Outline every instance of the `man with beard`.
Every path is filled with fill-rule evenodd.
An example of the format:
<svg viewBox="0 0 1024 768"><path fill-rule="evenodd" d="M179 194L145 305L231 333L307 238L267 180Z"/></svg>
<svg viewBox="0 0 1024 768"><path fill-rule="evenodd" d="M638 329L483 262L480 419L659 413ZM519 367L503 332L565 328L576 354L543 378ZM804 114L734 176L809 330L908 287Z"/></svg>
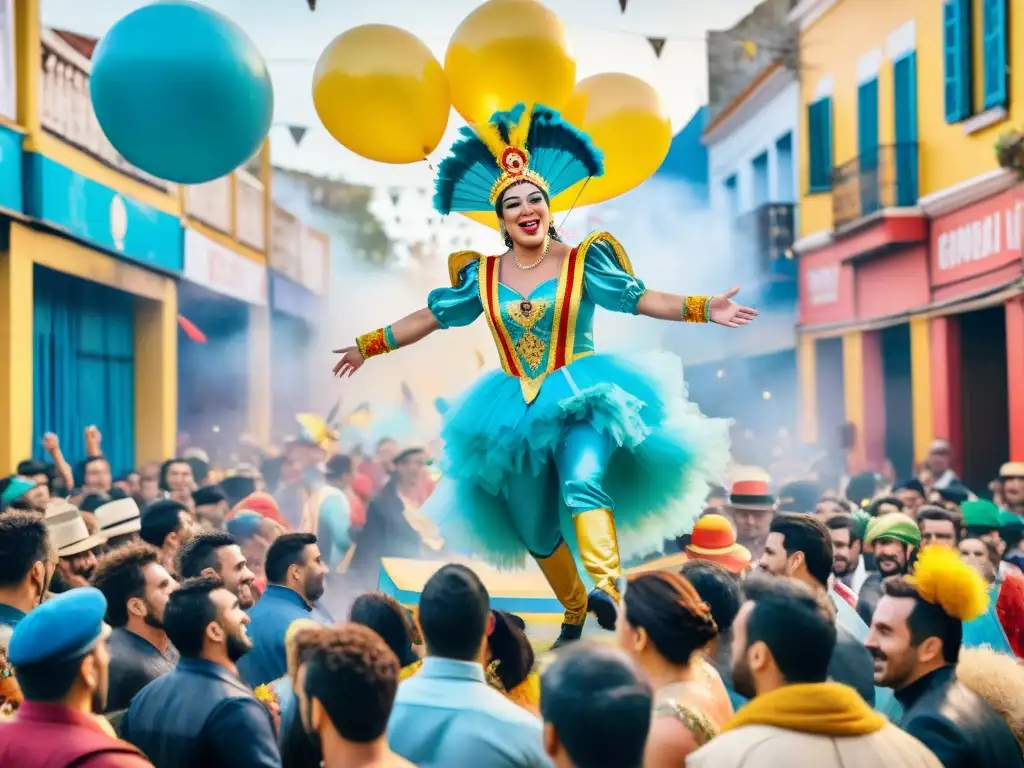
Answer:
<svg viewBox="0 0 1024 768"><path fill-rule="evenodd" d="M939 545L949 547L957 547L962 535L962 527L963 523L961 515L935 505L926 505L918 511L917 520L918 526L921 532L921 546Z"/></svg>
<svg viewBox="0 0 1024 768"><path fill-rule="evenodd" d="M1024 462L1007 462L1000 468L999 479L1002 499L1006 510L1024 519Z"/></svg>
<svg viewBox="0 0 1024 768"><path fill-rule="evenodd" d="M870 706L877 706L879 710L889 712L892 708L892 693L874 687L872 679L872 659L861 643L869 630L853 609L841 598L828 588L833 559L832 543L828 530L813 515L781 515L773 521L763 556L759 564L760 569L775 576L792 578L804 584L822 604L835 623L837 632L828 671L831 679L854 688Z"/></svg>
<svg viewBox="0 0 1024 768"><path fill-rule="evenodd" d="M1024 763L1020 747L1007 723L987 702L957 679L956 668L962 644L963 623L972 621L985 610L988 600L985 582L971 567L961 561L956 550L934 546L922 550L913 577L895 576L884 580L884 595L877 607L866 645L874 658L875 683L892 687L905 711L899 727L929 748L946 768L973 768L983 766L1020 768Z"/></svg>
<svg viewBox="0 0 1024 768"><path fill-rule="evenodd" d="M57 559L47 527L39 517L29 513L8 511L0 515L0 627L15 627L41 603L49 587Z"/></svg>
<svg viewBox="0 0 1024 768"><path fill-rule="evenodd" d="M303 648L296 677L296 691L303 728L322 749L324 768L341 768L358 765L371 765L380 768L412 768L412 764L395 754L388 748L386 730L400 679L400 668L397 658L384 641L372 630L354 623L325 630L313 645Z"/></svg>
<svg viewBox="0 0 1024 768"><path fill-rule="evenodd" d="M115 712L126 709L134 696L151 681L171 671L179 661L179 655L166 634L163 622L165 609L170 595L179 585L160 562L159 552L146 544L136 543L113 551L100 559L92 584L103 593L107 603L106 621L114 628L108 644L111 653L110 680L106 712Z"/></svg>
<svg viewBox="0 0 1024 768"><path fill-rule="evenodd" d="M310 619L323 624L333 623L332 618L315 604L323 596L327 569L317 544L317 537L310 533L287 533L278 537L268 550L265 567L268 586L260 601L248 612L252 621L251 632L253 651L238 663L241 678L253 687L274 681L287 673L286 640L287 627L297 619Z"/></svg>
<svg viewBox="0 0 1024 768"><path fill-rule="evenodd" d="M825 523L832 541L834 556L832 570L835 577L857 594L868 576L862 556L864 530L859 521L849 514L840 514L826 519Z"/></svg>
<svg viewBox="0 0 1024 768"><path fill-rule="evenodd" d="M866 624L870 625L874 611L882 595L882 580L888 577L908 573L912 555L921 544L921 532L916 522L909 516L900 512L892 512L872 520L868 525L864 545L873 547L874 557L877 569L865 581L858 596L857 611Z"/></svg>
<svg viewBox="0 0 1024 768"><path fill-rule="evenodd" d="M104 710L107 696L110 653L106 644L111 630L103 621L107 606L103 595L96 589L85 587L52 598L30 613L16 628L10 642L9 657L24 698L13 721L0 724L0 765L27 768L38 766L74 766L82 768L153 768L140 752L130 744L117 740L107 722L96 715Z"/></svg>
<svg viewBox="0 0 1024 768"><path fill-rule="evenodd" d="M157 768L282 768L270 714L238 676L236 664L252 647L246 631L249 620L237 597L214 576L188 580L169 597L164 616L165 631L182 657L174 671L151 682L134 698L121 726L122 735L149 755Z"/></svg>
<svg viewBox="0 0 1024 768"><path fill-rule="evenodd" d="M921 745L872 710L854 690L838 683L826 681L837 632L827 611L807 587L791 579L772 578L755 573L745 582L745 601L734 623L732 654L733 678L737 691L753 699L730 720L728 729L686 757L687 768L740 768L744 766L786 766L790 768L836 768L876 764L896 768L938 768L939 762Z"/></svg>
<svg viewBox="0 0 1024 768"><path fill-rule="evenodd" d="M253 588L255 577L236 539L228 533L217 532L198 535L181 552L177 569L182 579L196 578L202 576L214 576L220 579L223 586L238 598L243 610L251 609L255 603Z"/></svg>
<svg viewBox="0 0 1024 768"><path fill-rule="evenodd" d="M56 502L48 508L44 521L49 531L50 539L57 551L59 559L50 587L54 593L61 593L88 585L97 565L96 551L103 547L106 541L99 535L90 534L87 526L78 509L65 502Z"/></svg>

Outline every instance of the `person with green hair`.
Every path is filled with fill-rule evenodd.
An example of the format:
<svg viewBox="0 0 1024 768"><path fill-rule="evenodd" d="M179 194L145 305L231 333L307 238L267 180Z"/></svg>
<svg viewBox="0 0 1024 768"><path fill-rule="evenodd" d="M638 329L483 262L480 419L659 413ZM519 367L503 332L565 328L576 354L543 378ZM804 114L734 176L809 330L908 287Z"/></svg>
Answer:
<svg viewBox="0 0 1024 768"><path fill-rule="evenodd" d="M921 544L921 533L915 521L909 516L900 512L892 512L879 517L871 518L867 525L865 535L865 546L873 547L877 571L871 574L865 581L858 596L857 612L869 626L876 607L882 596L882 581L890 576L907 574L912 562L912 555Z"/></svg>

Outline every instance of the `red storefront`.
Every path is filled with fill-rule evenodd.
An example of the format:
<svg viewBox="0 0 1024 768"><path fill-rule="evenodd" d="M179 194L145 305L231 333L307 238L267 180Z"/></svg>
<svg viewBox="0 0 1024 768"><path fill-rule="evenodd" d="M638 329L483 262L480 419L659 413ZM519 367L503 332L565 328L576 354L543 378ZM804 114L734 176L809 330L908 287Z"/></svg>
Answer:
<svg viewBox="0 0 1024 768"><path fill-rule="evenodd" d="M957 445L963 476L977 485L992 475L1002 461L1024 459L1024 301L1022 297L1021 212L1024 207L1024 195L1018 185L1005 191L931 220L929 269L932 297L930 329L933 431L937 437L947 436Z"/></svg>
<svg viewBox="0 0 1024 768"><path fill-rule="evenodd" d="M899 216L880 214L847 234L837 233L817 247L804 245L799 256L801 357L805 424L813 420L813 428L803 430L825 446L840 439L829 433L844 422L854 427L847 453L849 470L880 467L891 458L901 475L923 457L932 438L945 437L953 441L964 479L976 486L985 482L1004 460L1024 460L1024 299L1022 293L1021 226L1024 194L1016 187L928 220L916 209L901 210Z"/></svg>
<svg viewBox="0 0 1024 768"><path fill-rule="evenodd" d="M848 470L881 469L887 458L902 459L908 472L914 454L909 361L911 336L908 321L911 313L929 302L927 222L919 212L899 211L900 215L875 214L859 226L834 234L827 244L800 252L800 331L805 361L812 361L814 383L813 408L806 402L805 418L814 420L817 440L824 447L833 448L845 439ZM810 372L804 372L805 387L810 386Z"/></svg>

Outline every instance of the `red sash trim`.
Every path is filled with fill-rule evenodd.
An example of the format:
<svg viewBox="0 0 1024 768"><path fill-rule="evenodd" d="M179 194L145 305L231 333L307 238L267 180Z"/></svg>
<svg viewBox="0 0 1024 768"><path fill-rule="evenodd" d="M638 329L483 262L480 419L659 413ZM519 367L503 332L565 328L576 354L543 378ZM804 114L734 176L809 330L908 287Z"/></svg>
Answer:
<svg viewBox="0 0 1024 768"><path fill-rule="evenodd" d="M577 284L576 275L580 267L577 248L573 248L566 259L565 267L558 285L558 296L556 302L554 324L556 330L554 348L550 351L551 359L549 366L550 371L562 368L569 362L573 340L569 338L570 325L572 317L578 309L578 298L574 301L574 293Z"/></svg>
<svg viewBox="0 0 1024 768"><path fill-rule="evenodd" d="M499 289L499 257L485 257L484 264L484 279L480 281L483 308L489 326L499 351L503 370L511 376L522 377L522 373L510 338L502 320L498 295Z"/></svg>

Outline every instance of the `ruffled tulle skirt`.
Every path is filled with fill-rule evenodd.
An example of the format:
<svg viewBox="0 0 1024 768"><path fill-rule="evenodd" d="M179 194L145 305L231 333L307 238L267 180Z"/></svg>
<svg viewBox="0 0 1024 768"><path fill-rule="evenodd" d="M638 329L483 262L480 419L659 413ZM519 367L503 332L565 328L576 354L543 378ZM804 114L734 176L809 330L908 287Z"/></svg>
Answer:
<svg viewBox="0 0 1024 768"><path fill-rule="evenodd" d="M612 500L622 560L660 550L664 540L689 531L702 509L710 484L723 482L729 459L729 421L704 417L687 398L680 359L664 352L629 354L593 354L549 375L533 404L526 405L518 379L497 370L484 375L446 412L441 435L445 443L444 476L423 510L438 523L450 548L463 555L480 558L500 568L524 565L527 553L508 515L504 489L510 477L524 473L543 476L570 426L583 420L608 437L615 447L602 485ZM563 534L575 552L573 526L556 485L552 485L548 509L536 513L561 515Z"/></svg>

